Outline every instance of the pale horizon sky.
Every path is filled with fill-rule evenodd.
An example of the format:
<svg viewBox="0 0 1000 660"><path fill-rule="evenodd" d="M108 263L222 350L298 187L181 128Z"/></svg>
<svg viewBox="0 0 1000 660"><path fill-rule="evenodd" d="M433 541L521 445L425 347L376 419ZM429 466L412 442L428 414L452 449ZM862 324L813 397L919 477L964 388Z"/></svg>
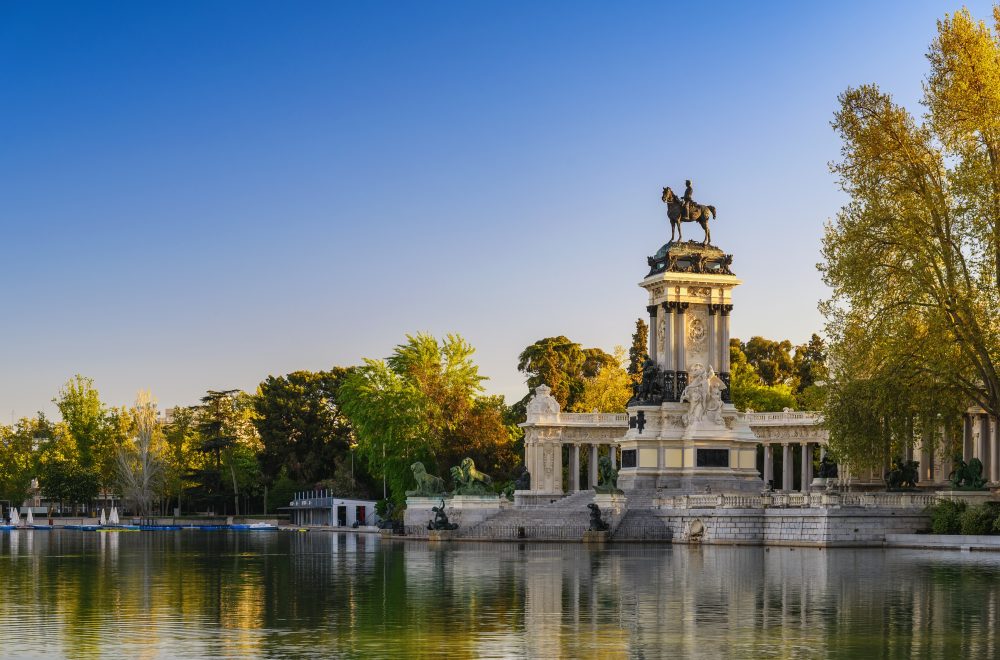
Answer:
<svg viewBox="0 0 1000 660"><path fill-rule="evenodd" d="M4 339L0 344L0 420L54 410L51 399L76 372L93 378L107 404L129 405L138 389L150 389L162 407L194 404L207 389L254 388L268 375L357 364L365 357L386 357L408 332L459 333L472 343L489 392L516 400L526 392L516 355L537 338L562 334L586 346L628 346L636 317L644 316L646 259L670 237L659 189L693 179L696 200L718 207L712 241L734 256L733 271L745 282L735 292L731 335L804 341L823 327L816 303L826 295L817 268L822 227L844 201L827 166L840 147L830 125L838 94L849 86L875 81L916 112L936 20L963 5L949 2L742 3L450 2L430 3L211 2L0 2L0 225L3 229ZM991 21L990 3L970 2L973 15ZM701 239L700 227L687 225L684 238Z"/></svg>

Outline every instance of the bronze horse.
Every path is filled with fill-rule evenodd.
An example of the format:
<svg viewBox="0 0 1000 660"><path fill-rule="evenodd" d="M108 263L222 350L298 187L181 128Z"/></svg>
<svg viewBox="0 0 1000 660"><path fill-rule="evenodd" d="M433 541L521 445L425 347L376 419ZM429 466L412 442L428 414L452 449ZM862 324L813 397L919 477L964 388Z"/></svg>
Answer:
<svg viewBox="0 0 1000 660"><path fill-rule="evenodd" d="M716 216L716 210L714 206L695 203L690 203L690 213L688 217L684 217L684 202L674 194L670 187L664 187L661 200L668 205L668 216L671 226L671 242L673 242L675 230L678 241L682 240L681 227L681 222L698 222L705 231L705 239L703 245L708 245L710 241L710 233L708 225L709 214L713 220Z"/></svg>

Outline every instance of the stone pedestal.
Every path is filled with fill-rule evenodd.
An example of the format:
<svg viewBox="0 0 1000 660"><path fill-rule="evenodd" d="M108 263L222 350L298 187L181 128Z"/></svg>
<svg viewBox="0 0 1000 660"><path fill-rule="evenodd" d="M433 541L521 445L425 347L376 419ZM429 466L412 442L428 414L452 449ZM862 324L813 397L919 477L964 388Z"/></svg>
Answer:
<svg viewBox="0 0 1000 660"><path fill-rule="evenodd" d="M593 501L599 508L606 521L609 516L619 516L623 514L626 507L627 499L624 494L611 494L595 493Z"/></svg>
<svg viewBox="0 0 1000 660"><path fill-rule="evenodd" d="M583 542L586 543L602 544L607 542L610 538L610 531L594 531L586 530L583 535Z"/></svg>
<svg viewBox="0 0 1000 660"><path fill-rule="evenodd" d="M816 477L811 482L809 488L812 491L825 491L827 488L828 479Z"/></svg>
<svg viewBox="0 0 1000 660"><path fill-rule="evenodd" d="M671 243L649 258L650 272L639 285L648 292L648 311L657 321L650 329L651 342L655 347L655 361L644 365L642 384L628 407L629 429L620 443L622 458L618 484L623 490L656 488L677 493L722 493L759 494L764 485L756 466L757 439L741 413L729 401L729 339L733 289L741 283L730 271L732 258L717 247L691 242Z"/></svg>
<svg viewBox="0 0 1000 660"><path fill-rule="evenodd" d="M425 529L430 521L434 519L435 514L432 510L433 507L440 506L444 503L446 513L451 516L450 496L442 496L440 497L408 497L406 501L406 508L404 514L404 524L406 528L416 527Z"/></svg>

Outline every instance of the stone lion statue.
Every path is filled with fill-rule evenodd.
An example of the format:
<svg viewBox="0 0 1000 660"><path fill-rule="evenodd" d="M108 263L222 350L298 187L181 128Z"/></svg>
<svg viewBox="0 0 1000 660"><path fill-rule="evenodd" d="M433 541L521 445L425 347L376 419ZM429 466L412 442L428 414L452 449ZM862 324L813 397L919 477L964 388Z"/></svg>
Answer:
<svg viewBox="0 0 1000 660"><path fill-rule="evenodd" d="M492 480L490 476L476 469L473 459L466 457L461 461L460 465L451 468L451 472L455 485L454 495L487 495L492 494Z"/></svg>
<svg viewBox="0 0 1000 660"><path fill-rule="evenodd" d="M429 474L422 463L418 461L412 464L411 467L416 485L416 489L409 491L405 491L407 496L425 497L441 495L445 493L445 485L442 478Z"/></svg>

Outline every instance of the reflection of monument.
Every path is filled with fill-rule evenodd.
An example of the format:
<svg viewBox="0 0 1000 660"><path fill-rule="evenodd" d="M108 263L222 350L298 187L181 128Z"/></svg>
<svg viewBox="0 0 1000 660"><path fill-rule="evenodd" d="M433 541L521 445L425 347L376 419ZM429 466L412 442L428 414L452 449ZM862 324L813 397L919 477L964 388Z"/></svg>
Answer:
<svg viewBox="0 0 1000 660"><path fill-rule="evenodd" d="M629 429L620 444L623 457L618 481L622 488L653 487L704 493L706 486L713 492L759 492L763 486L756 468L756 437L729 399L729 334L732 290L741 283L731 272L732 256L709 244L670 242L649 259L650 272L640 284L649 294L649 359L629 407Z"/></svg>

